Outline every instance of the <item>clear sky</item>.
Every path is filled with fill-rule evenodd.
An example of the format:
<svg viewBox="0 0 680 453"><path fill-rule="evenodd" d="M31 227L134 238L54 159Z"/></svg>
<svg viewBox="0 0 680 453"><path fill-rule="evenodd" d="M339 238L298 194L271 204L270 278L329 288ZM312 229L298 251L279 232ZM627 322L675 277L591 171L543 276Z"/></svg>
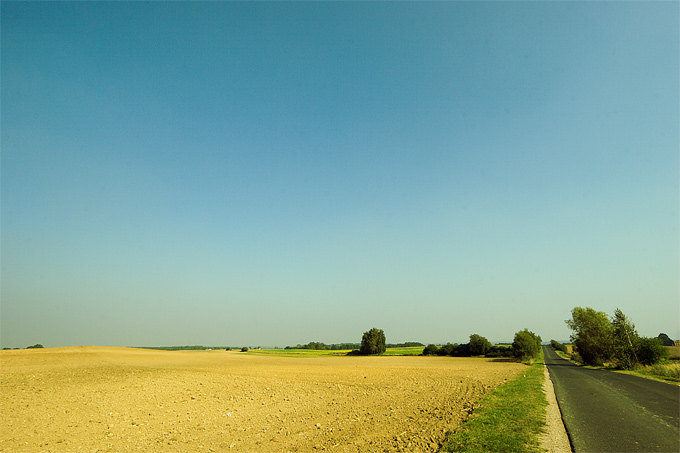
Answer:
<svg viewBox="0 0 680 453"><path fill-rule="evenodd" d="M200 344L283 346L310 342L357 342L371 326L384 329L388 342L466 342L472 332L494 341L511 341L515 332L526 327L548 340L570 337L565 322L574 306L587 306L612 314L617 306L632 319L641 335L680 338L679 149L679 2L243 2L1 2L2 226L1 347L90 345L137 346Z"/></svg>

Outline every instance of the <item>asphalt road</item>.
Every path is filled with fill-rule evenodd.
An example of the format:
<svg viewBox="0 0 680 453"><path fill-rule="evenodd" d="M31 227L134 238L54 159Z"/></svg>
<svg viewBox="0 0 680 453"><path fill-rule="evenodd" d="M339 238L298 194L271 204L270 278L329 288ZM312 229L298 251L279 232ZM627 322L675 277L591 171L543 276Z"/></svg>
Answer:
<svg viewBox="0 0 680 453"><path fill-rule="evenodd" d="M634 451L655 452L680 452L680 387L665 383L603 370L595 370L577 366L559 357L551 347L544 346L543 350L546 364L553 382L556 396L573 450L577 452L630 452Z"/></svg>

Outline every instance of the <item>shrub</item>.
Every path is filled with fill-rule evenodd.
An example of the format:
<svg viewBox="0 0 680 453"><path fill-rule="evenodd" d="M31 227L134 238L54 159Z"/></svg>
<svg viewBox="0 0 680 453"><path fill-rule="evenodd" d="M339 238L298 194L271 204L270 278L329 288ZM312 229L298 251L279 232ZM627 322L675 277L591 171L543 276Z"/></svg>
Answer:
<svg viewBox="0 0 680 453"><path fill-rule="evenodd" d="M360 354L364 355L368 355L381 354L385 352L386 346L385 334L382 329L373 328L372 329L364 333L362 339L360 350Z"/></svg>
<svg viewBox="0 0 680 453"><path fill-rule="evenodd" d="M241 350L241 352L248 352L249 348L248 350L248 347L242 347Z"/></svg>
<svg viewBox="0 0 680 453"><path fill-rule="evenodd" d="M438 354L444 356L452 356L455 354L456 348L459 346L449 343L446 344L439 349Z"/></svg>
<svg viewBox="0 0 680 453"><path fill-rule="evenodd" d="M538 356L541 344L541 340L539 336L525 328L525 329L516 333L514 339L512 346L513 355L517 358L523 361L529 361Z"/></svg>
<svg viewBox="0 0 680 453"><path fill-rule="evenodd" d="M565 353L568 353L568 351L567 347L563 344L555 340L551 340L551 347L552 345L553 349L558 350Z"/></svg>
<svg viewBox="0 0 680 453"><path fill-rule="evenodd" d="M432 344L429 344L429 345L425 347L422 354L425 355L437 355L439 351L439 349L436 345Z"/></svg>
<svg viewBox="0 0 680 453"><path fill-rule="evenodd" d="M664 348L660 341L656 338L641 337L637 343L637 356L640 363L644 365L653 365L662 361L668 357L668 350Z"/></svg>
<svg viewBox="0 0 680 453"><path fill-rule="evenodd" d="M25 349L37 349L44 348L42 344L36 344L32 346L29 346Z"/></svg>
<svg viewBox="0 0 680 453"><path fill-rule="evenodd" d="M489 358L508 357L513 357L513 351L511 347L493 345L485 355L485 357Z"/></svg>
<svg viewBox="0 0 680 453"><path fill-rule="evenodd" d="M469 349L470 354L474 356L485 355L487 351L491 349L492 345L489 340L484 337L477 334L470 334Z"/></svg>
<svg viewBox="0 0 680 453"><path fill-rule="evenodd" d="M468 357L472 355L472 352L471 352L469 343L465 343L463 344L459 344L453 345L453 350L450 355L458 357Z"/></svg>

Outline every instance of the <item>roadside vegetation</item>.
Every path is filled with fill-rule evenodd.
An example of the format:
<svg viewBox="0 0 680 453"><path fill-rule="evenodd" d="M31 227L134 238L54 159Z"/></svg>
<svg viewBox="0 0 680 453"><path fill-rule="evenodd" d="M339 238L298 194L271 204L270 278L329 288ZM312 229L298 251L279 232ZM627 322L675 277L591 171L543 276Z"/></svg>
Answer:
<svg viewBox="0 0 680 453"><path fill-rule="evenodd" d="M484 397L479 408L475 410L471 419L452 432L448 433L442 447L442 451L453 452L541 452L539 437L545 427L545 413L547 402L542 387L545 378L543 356L539 347L538 354L530 366L515 379L502 385Z"/></svg>
<svg viewBox="0 0 680 453"><path fill-rule="evenodd" d="M595 368L608 369L614 371L671 383L680 384L680 346L663 346L668 351L669 359L657 364L651 365L643 365L639 364L631 368L627 369L617 368L611 365L595 366L589 366ZM580 357L579 353L569 353L567 346L554 340L551 340L551 345L560 356L581 365L585 365Z"/></svg>
<svg viewBox="0 0 680 453"><path fill-rule="evenodd" d="M423 355L432 355L462 357L466 357L483 356L489 358L494 358L505 357L510 358L514 357L528 364L532 362L535 358L539 356L542 342L541 337L526 329L516 333L512 345L493 345L483 336L471 333L469 343L461 344L453 344L449 343L441 347L433 344L426 346L423 351Z"/></svg>
<svg viewBox="0 0 680 453"><path fill-rule="evenodd" d="M632 369L640 365L650 366L665 362L668 358L668 352L659 338L639 337L634 325L623 313L620 309L616 309L613 317L609 318L606 313L596 311L589 307L575 307L572 311L572 319L566 320L567 325L573 332L571 339L578 355L572 354L572 358L587 365L596 366L602 366L607 365L621 369Z"/></svg>
<svg viewBox="0 0 680 453"><path fill-rule="evenodd" d="M575 307L572 311L572 319L566 320L567 325L575 332L571 335L573 351L568 351L566 346L554 340L551 341L552 347L566 357L579 364L612 370L654 379L680 383L680 349L664 332L653 338L640 336L637 332L634 324L620 309L616 309L612 318L603 312L599 312L589 307Z"/></svg>

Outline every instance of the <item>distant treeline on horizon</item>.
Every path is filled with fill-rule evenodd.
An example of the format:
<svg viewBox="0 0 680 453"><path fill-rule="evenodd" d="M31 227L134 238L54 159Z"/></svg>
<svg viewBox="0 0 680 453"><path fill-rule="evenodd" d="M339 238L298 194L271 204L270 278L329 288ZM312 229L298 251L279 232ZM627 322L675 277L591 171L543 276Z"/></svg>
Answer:
<svg viewBox="0 0 680 453"><path fill-rule="evenodd" d="M328 345L321 342L311 342L305 345L299 344L295 346L287 346L283 349L302 349L325 350L346 350L359 349L362 345L359 343L346 343L332 344ZM385 348L419 347L424 347L425 345L419 342L405 342L407 343L387 344Z"/></svg>
<svg viewBox="0 0 680 453"><path fill-rule="evenodd" d="M359 343L349 343L327 344L319 342L311 342L304 345L299 344L295 346L287 346L282 349L301 349L324 350L348 350L359 349L362 345ZM145 347L136 347L134 348L171 351L188 350L200 350L225 349L229 350L234 349L241 349L241 347L217 346L211 346L194 345L190 346L167 346ZM418 347L424 347L425 345L419 342L405 342L407 343L387 344L385 348ZM259 349L259 347L250 347L250 349ZM279 349L281 348L275 347L271 349Z"/></svg>

